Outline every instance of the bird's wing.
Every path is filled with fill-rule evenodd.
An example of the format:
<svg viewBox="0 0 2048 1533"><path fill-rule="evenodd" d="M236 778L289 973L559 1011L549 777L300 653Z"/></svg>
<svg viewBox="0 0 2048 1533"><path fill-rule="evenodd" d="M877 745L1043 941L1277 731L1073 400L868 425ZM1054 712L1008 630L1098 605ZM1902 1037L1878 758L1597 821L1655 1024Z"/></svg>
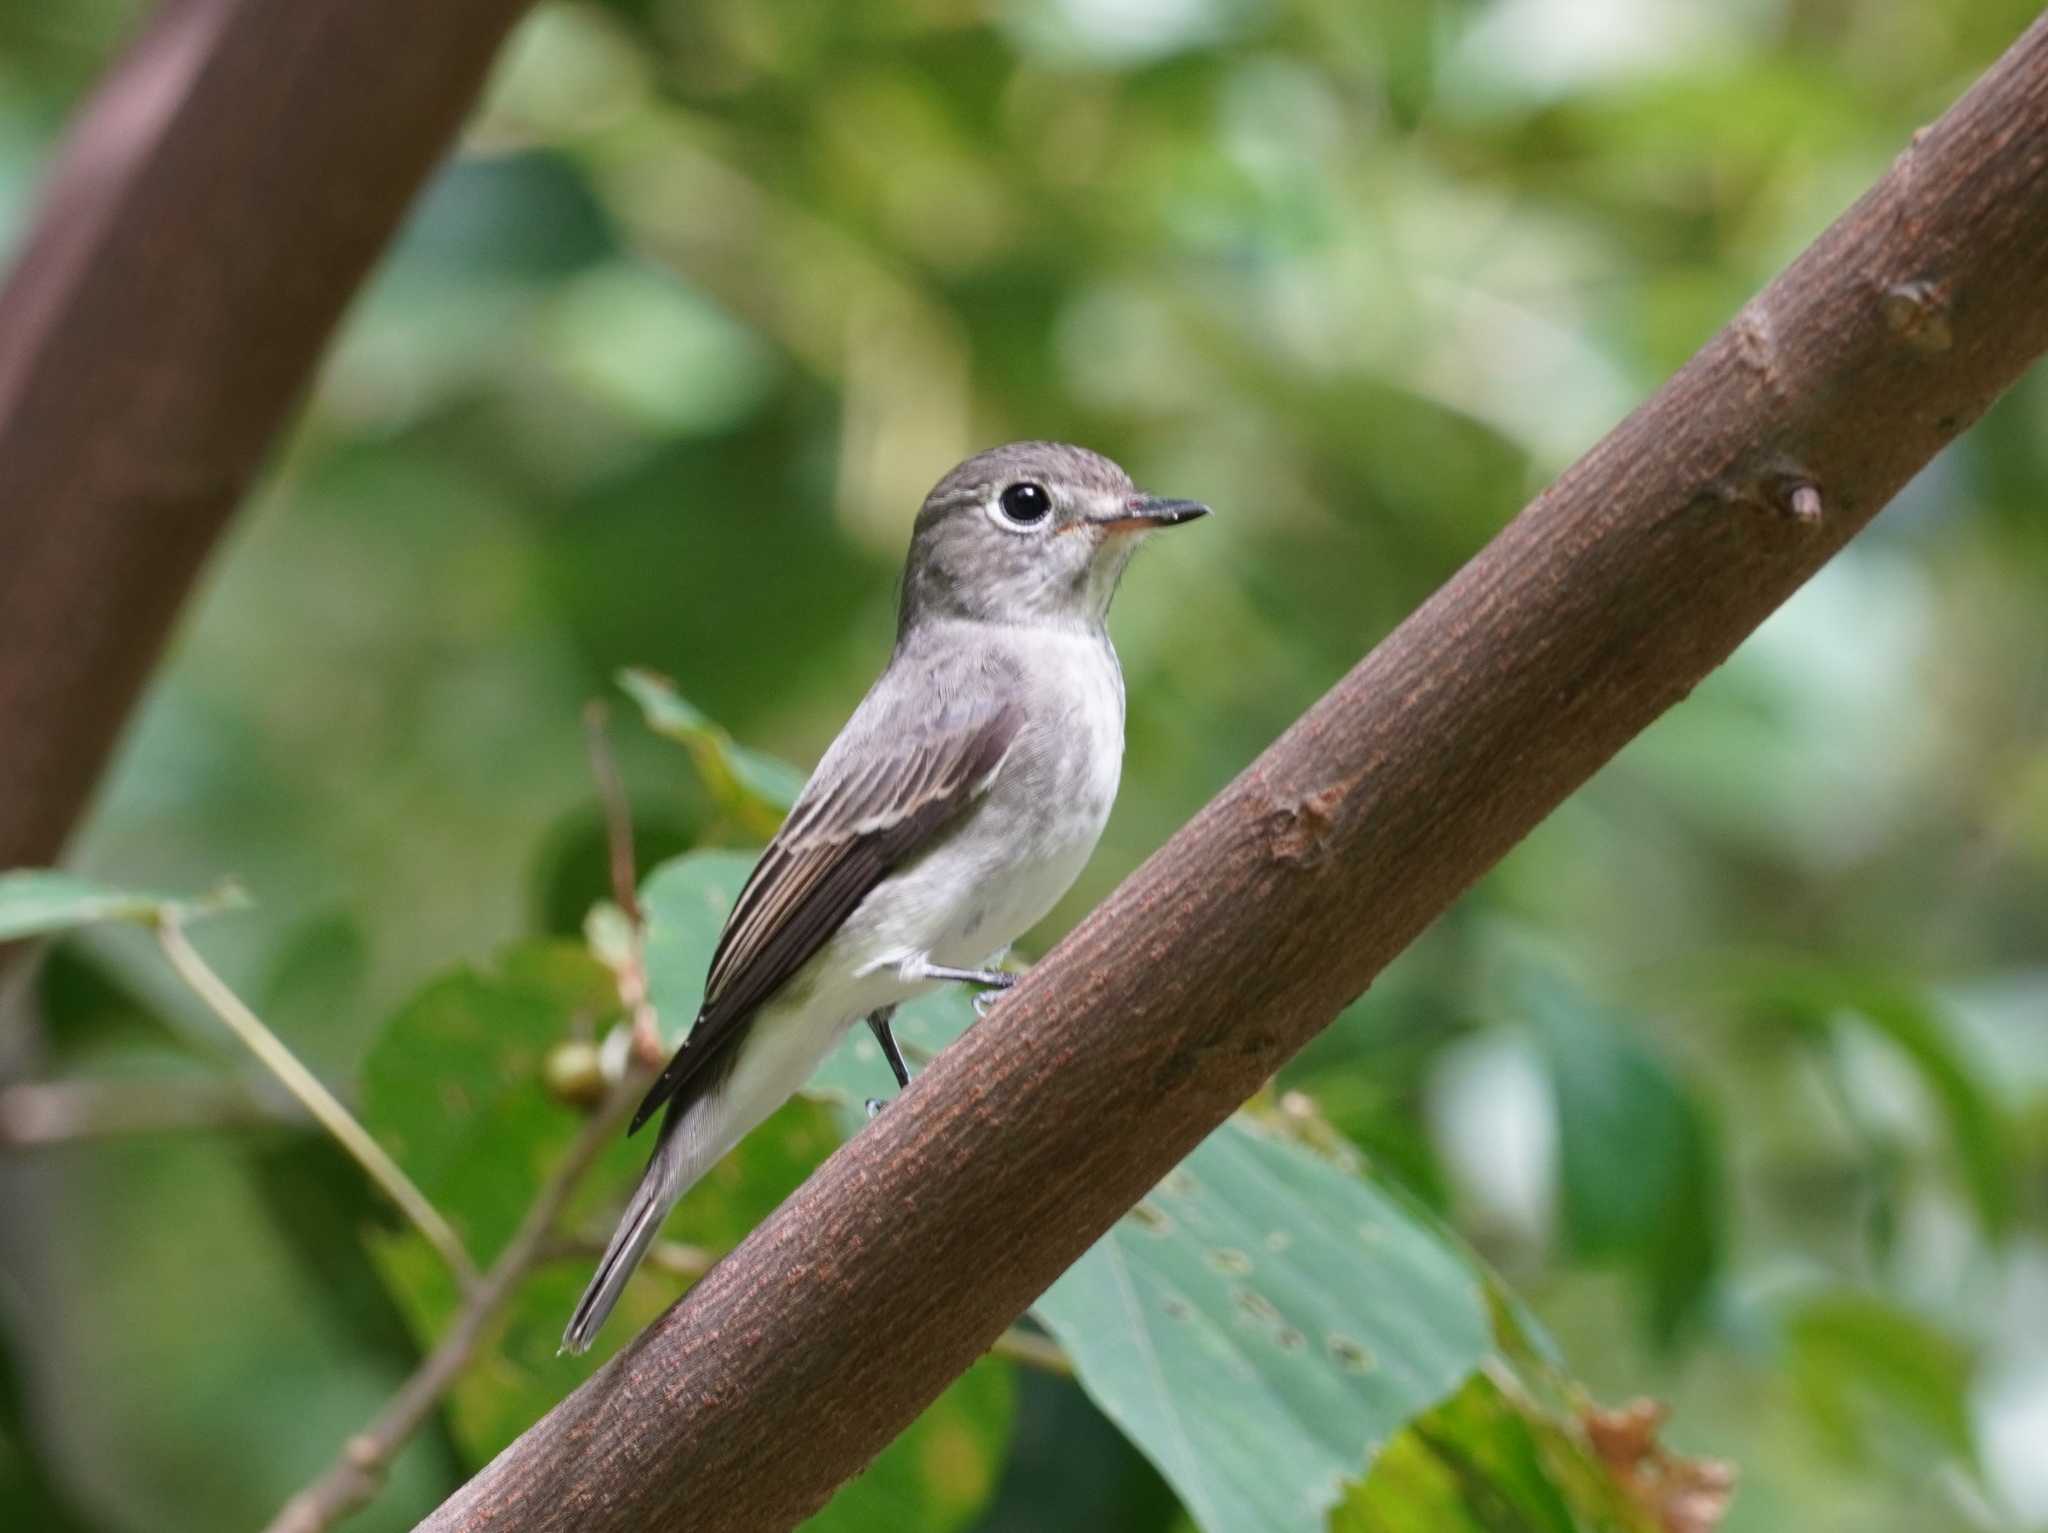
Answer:
<svg viewBox="0 0 2048 1533"><path fill-rule="evenodd" d="M942 728L911 729L893 741L879 730L866 731L863 750L832 753L803 793L740 892L713 954L702 1008L689 1035L652 1087L633 1118L632 1132L722 1057L728 1058L758 1007L816 953L879 882L925 847L988 787L1018 732L1022 712L1015 704L990 702L946 721Z"/></svg>

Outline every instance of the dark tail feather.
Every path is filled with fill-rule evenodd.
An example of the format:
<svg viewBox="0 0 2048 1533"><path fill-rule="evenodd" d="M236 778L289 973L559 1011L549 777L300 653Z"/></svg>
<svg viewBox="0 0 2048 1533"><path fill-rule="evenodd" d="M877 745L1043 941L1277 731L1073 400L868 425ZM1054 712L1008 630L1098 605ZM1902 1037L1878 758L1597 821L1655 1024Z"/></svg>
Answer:
<svg viewBox="0 0 2048 1533"><path fill-rule="evenodd" d="M687 1187L684 1150L686 1138L676 1113L669 1115L649 1163L565 1331L559 1351L577 1355L585 1352L609 1315L668 1214Z"/></svg>

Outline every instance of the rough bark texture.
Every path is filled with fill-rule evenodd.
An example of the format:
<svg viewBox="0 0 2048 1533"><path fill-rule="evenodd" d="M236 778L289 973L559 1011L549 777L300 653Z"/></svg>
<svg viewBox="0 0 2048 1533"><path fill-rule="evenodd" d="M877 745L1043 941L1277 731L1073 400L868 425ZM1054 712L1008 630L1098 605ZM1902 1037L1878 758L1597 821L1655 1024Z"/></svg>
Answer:
<svg viewBox="0 0 2048 1533"><path fill-rule="evenodd" d="M1122 887L974 1029L675 1307L422 1525L435 1531L784 1529L815 1509L901 1429L1076 1257L1548 811L1708 672L2048 346L2048 23L2040 23L1846 215L1667 385L1538 500Z"/></svg>
<svg viewBox="0 0 2048 1533"><path fill-rule="evenodd" d="M104 84L72 135L0 301L0 867L52 862L81 811L192 579L299 394L336 319L472 100L495 49L527 0L168 0Z"/></svg>

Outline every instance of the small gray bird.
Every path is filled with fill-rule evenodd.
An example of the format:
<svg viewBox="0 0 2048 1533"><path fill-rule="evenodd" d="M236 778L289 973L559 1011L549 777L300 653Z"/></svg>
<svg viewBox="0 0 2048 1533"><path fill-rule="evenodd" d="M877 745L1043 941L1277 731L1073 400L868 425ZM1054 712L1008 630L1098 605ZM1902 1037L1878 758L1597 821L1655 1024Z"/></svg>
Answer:
<svg viewBox="0 0 2048 1533"><path fill-rule="evenodd" d="M652 1158L562 1339L565 1352L586 1350L672 1206L715 1162L806 1081L848 1028L865 1017L902 1088L910 1079L889 1027L895 1005L946 981L1006 989L1016 977L992 966L1069 888L1097 844L1118 787L1123 746L1124 686L1105 620L1119 577L1143 535L1206 515L1203 504L1142 494L1116 463L1072 445L1027 441L971 457L939 482L917 515L904 577L897 640L888 665L826 754L739 894L717 943L695 1025L639 1107L633 1130L666 1105Z"/></svg>

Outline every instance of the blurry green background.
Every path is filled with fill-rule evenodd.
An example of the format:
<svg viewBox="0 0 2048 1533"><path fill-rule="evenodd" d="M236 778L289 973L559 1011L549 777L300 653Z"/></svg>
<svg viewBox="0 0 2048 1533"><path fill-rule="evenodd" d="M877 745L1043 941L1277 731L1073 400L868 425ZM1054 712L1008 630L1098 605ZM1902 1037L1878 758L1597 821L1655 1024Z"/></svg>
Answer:
<svg viewBox="0 0 2048 1533"><path fill-rule="evenodd" d="M518 32L466 137L349 319L300 423L214 561L73 853L76 865L124 884L191 890L236 874L260 903L202 941L310 1062L347 1084L385 1016L433 973L531 932L574 933L605 879L578 710L624 664L653 666L744 741L808 764L886 654L899 558L918 498L961 455L1018 435L1079 439L1220 515L1146 552L1113 619L1131 693L1125 789L1099 856L1034 947L1080 914L1816 235L2033 17L2017 0L1496 0L623 1L541 6ZM1712 679L1532 837L1283 1077L1499 1263L1597 1394L1671 1400L1676 1444L1741 1466L1731 1530L2048 1529L2048 477L2048 382L2009 397ZM367 1194L318 1144L261 1134L146 1139L18 1157L46 1230L0 1308L0 1526L102 1533L251 1527L326 1460L417 1354L348 1232ZM1171 1528L1173 1498L1069 1383L1023 1374L976 1528ZM136 19L125 0L0 0L0 230L18 241L60 132ZM139 1076L231 1057L135 936L68 943L42 982L59 1067ZM622 711L617 732L649 862L693 840L707 807L685 761ZM456 1449L442 1432L414 1449L362 1529L405 1527L453 1482ZM1577 988L1521 985L1531 963Z"/></svg>

